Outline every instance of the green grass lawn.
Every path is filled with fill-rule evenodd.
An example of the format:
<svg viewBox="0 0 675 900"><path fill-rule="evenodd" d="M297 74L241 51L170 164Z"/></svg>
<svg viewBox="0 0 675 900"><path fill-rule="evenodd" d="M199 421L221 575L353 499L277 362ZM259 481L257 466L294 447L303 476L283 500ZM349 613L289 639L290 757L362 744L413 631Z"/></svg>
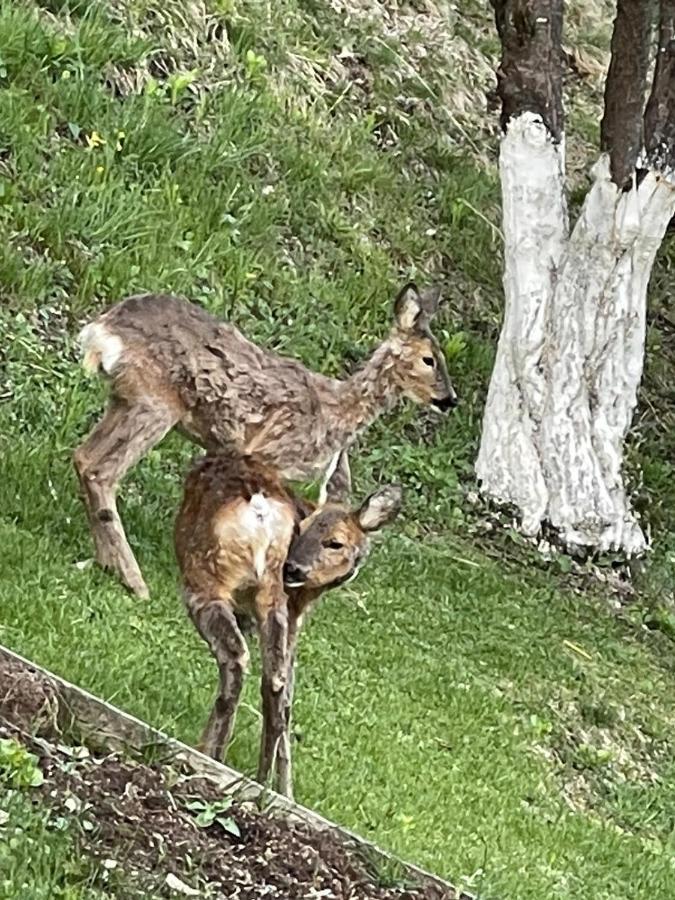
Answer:
<svg viewBox="0 0 675 900"><path fill-rule="evenodd" d="M196 740L212 698L216 670L178 601L170 536L182 471L194 450L172 436L137 468L122 490L121 514L152 592L150 603L138 602L87 562L93 553L69 457L102 410L104 391L79 369L72 339L83 320L125 294L150 289L183 293L238 324L249 336L333 375L362 357L388 326L392 298L401 279L442 280L448 301L438 327L462 404L447 421L407 408L370 429L354 463L359 496L376 482L398 478L406 488L406 514L381 542L356 584L326 597L301 643L297 704L296 789L299 801L485 898L672 898L675 878L675 669L672 589L675 567L672 379L675 375L672 334L651 326L644 406L630 445L630 462L640 507L648 513L657 540L651 566L637 580L638 598L619 614L601 590L533 557L514 535L491 536L467 496L501 309L496 140L478 116L458 114L460 94L474 99L495 48L489 19L478 3L467 18L380 16L375 1L351 8L291 0L271 4L211 0L208 18L178 0L16 3L0 1L0 641L184 740ZM255 768L259 723L255 672L251 674L229 761L248 773ZM666 304L670 262L666 249L654 279L653 308Z"/></svg>

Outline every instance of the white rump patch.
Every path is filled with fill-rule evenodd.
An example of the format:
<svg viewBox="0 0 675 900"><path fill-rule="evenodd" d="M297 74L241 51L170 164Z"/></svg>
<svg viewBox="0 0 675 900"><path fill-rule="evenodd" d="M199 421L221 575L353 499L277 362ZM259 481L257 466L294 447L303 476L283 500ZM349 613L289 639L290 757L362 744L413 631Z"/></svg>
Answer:
<svg viewBox="0 0 675 900"><path fill-rule="evenodd" d="M255 493L242 511L239 522L241 537L249 539L253 553L253 564L256 576L261 579L265 571L267 563L267 553L273 541L278 540L288 531L290 536L290 522L286 506L278 501L266 497L261 493Z"/></svg>
<svg viewBox="0 0 675 900"><path fill-rule="evenodd" d="M257 493L251 496L249 503L249 509L256 515L260 522L264 522L271 514L271 507L269 502L263 493Z"/></svg>
<svg viewBox="0 0 675 900"><path fill-rule="evenodd" d="M83 366L86 372L94 374L100 367L108 376L112 373L120 358L124 348L123 342L118 336L113 334L100 322L94 322L85 326L79 334L78 339L83 356Z"/></svg>

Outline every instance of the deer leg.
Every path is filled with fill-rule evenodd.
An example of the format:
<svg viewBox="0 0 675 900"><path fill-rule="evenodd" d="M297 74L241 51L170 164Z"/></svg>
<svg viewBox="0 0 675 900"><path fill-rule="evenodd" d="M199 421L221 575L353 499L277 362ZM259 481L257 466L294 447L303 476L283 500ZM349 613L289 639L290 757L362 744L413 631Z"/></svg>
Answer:
<svg viewBox="0 0 675 900"><path fill-rule="evenodd" d="M263 784L268 781L276 759L278 747L284 731L284 705L285 691L288 681L288 612L281 578L272 590L266 603L259 610L259 627L262 661L262 679L261 688L263 723L257 780Z"/></svg>
<svg viewBox="0 0 675 900"><path fill-rule="evenodd" d="M243 684L243 678L248 666L248 650L232 609L229 604L221 600L205 601L195 596L187 599L188 612L201 636L207 643L217 663L219 672L219 690L199 744L199 750L220 761L231 739L238 704Z"/></svg>
<svg viewBox="0 0 675 900"><path fill-rule="evenodd" d="M291 737L292 709L295 679L296 652L298 635L301 625L301 617L296 616L291 613L289 617L288 632L288 650L287 677L282 704L283 730L278 746L275 764L278 792L292 799L293 795L291 751Z"/></svg>
<svg viewBox="0 0 675 900"><path fill-rule="evenodd" d="M102 567L116 572L124 584L136 595L147 598L148 591L133 553L128 543L116 506L116 492L119 482L126 472L163 438L178 420L178 412L158 401L155 407L150 402L134 405L118 399L113 399L104 417L74 454L74 462L81 486L96 550L97 560Z"/></svg>

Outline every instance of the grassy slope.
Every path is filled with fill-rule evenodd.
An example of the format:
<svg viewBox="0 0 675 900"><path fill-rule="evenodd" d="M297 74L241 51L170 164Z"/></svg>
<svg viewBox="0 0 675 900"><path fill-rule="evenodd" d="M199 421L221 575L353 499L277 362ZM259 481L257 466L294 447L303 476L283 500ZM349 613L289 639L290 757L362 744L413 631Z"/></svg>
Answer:
<svg viewBox="0 0 675 900"><path fill-rule="evenodd" d="M344 358L358 358L387 325L392 292L402 275L443 276L451 303L440 325L463 405L446 424L407 409L374 428L364 442L355 477L360 492L377 479L397 477L408 486L407 522L382 543L355 588L333 595L316 616L303 641L297 709L297 794L303 802L489 898L669 897L672 893L673 719L672 622L664 593L673 576L671 409L654 415L646 404L631 456L646 472L639 499L650 511L660 542L639 603L619 618L604 600L561 585L558 571L515 563L507 539L490 540L466 498L499 316L498 188L493 163L495 145L472 108L489 63L495 40L483 13L385 17L373 2L350 11L343 4L214 2L206 19L197 4L131 0L115 4L117 19L91 3L13 4L0 0L0 193L3 375L0 409L0 640L181 737L195 739L211 696L215 672L177 599L169 530L189 449L172 437L137 469L123 493L123 517L152 590L152 602L140 606L100 572L75 565L92 553L70 466L70 451L98 415L103 394L77 367L71 339L81 319L129 291L160 289L186 293L259 340L334 374ZM258 749L255 678L250 679L230 759L250 772ZM669 376L667 334L652 328L647 397L659 407ZM658 632L641 629L645 606L659 602ZM655 306L665 294L669 261L665 255L655 280ZM586 100L574 95L575 119L592 135Z"/></svg>

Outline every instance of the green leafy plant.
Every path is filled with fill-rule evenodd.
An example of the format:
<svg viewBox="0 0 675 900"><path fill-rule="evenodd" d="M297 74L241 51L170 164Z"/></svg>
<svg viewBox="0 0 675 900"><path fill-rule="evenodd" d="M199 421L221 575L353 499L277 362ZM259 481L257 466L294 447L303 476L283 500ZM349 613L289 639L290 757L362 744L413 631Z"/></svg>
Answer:
<svg viewBox="0 0 675 900"><path fill-rule="evenodd" d="M598 747L587 743L582 743L578 747L574 756L574 761L576 766L583 769L596 769L606 766L615 760L615 753L610 749Z"/></svg>
<svg viewBox="0 0 675 900"><path fill-rule="evenodd" d="M245 55L245 71L248 78L252 80L259 78L267 67L267 59L262 55L256 54L253 50L249 49Z"/></svg>
<svg viewBox="0 0 675 900"><path fill-rule="evenodd" d="M16 788L40 786L44 781L44 776L39 767L37 757L29 752L20 743L13 739L0 739L0 781Z"/></svg>
<svg viewBox="0 0 675 900"><path fill-rule="evenodd" d="M171 74L167 79L165 83L160 82L152 76L148 78L145 84L144 91L147 96L162 98L168 98L171 106L177 106L185 95L188 89L197 79L199 72L195 69L192 70L178 71Z"/></svg>
<svg viewBox="0 0 675 900"><path fill-rule="evenodd" d="M463 355L467 347L467 337L462 331L452 334L445 343L444 348L445 356L449 362Z"/></svg>
<svg viewBox="0 0 675 900"><path fill-rule="evenodd" d="M173 73L168 79L168 83L171 105L174 106L178 104L189 87L197 80L198 73L195 69L186 71Z"/></svg>
<svg viewBox="0 0 675 900"><path fill-rule="evenodd" d="M542 718L533 712L529 717L529 724L531 729L535 736L539 739L551 734L553 730L553 725L550 720Z"/></svg>
<svg viewBox="0 0 675 900"><path fill-rule="evenodd" d="M671 639L675 640L675 613L671 610L664 606L657 606L647 614L645 618L645 625L652 630L658 630Z"/></svg>
<svg viewBox="0 0 675 900"><path fill-rule="evenodd" d="M195 822L199 828L206 828L216 823L222 827L227 833L235 837L241 837L241 832L234 818L227 814L232 804L232 798L226 797L220 800L209 802L199 798L192 799L186 805L187 809L196 814Z"/></svg>

